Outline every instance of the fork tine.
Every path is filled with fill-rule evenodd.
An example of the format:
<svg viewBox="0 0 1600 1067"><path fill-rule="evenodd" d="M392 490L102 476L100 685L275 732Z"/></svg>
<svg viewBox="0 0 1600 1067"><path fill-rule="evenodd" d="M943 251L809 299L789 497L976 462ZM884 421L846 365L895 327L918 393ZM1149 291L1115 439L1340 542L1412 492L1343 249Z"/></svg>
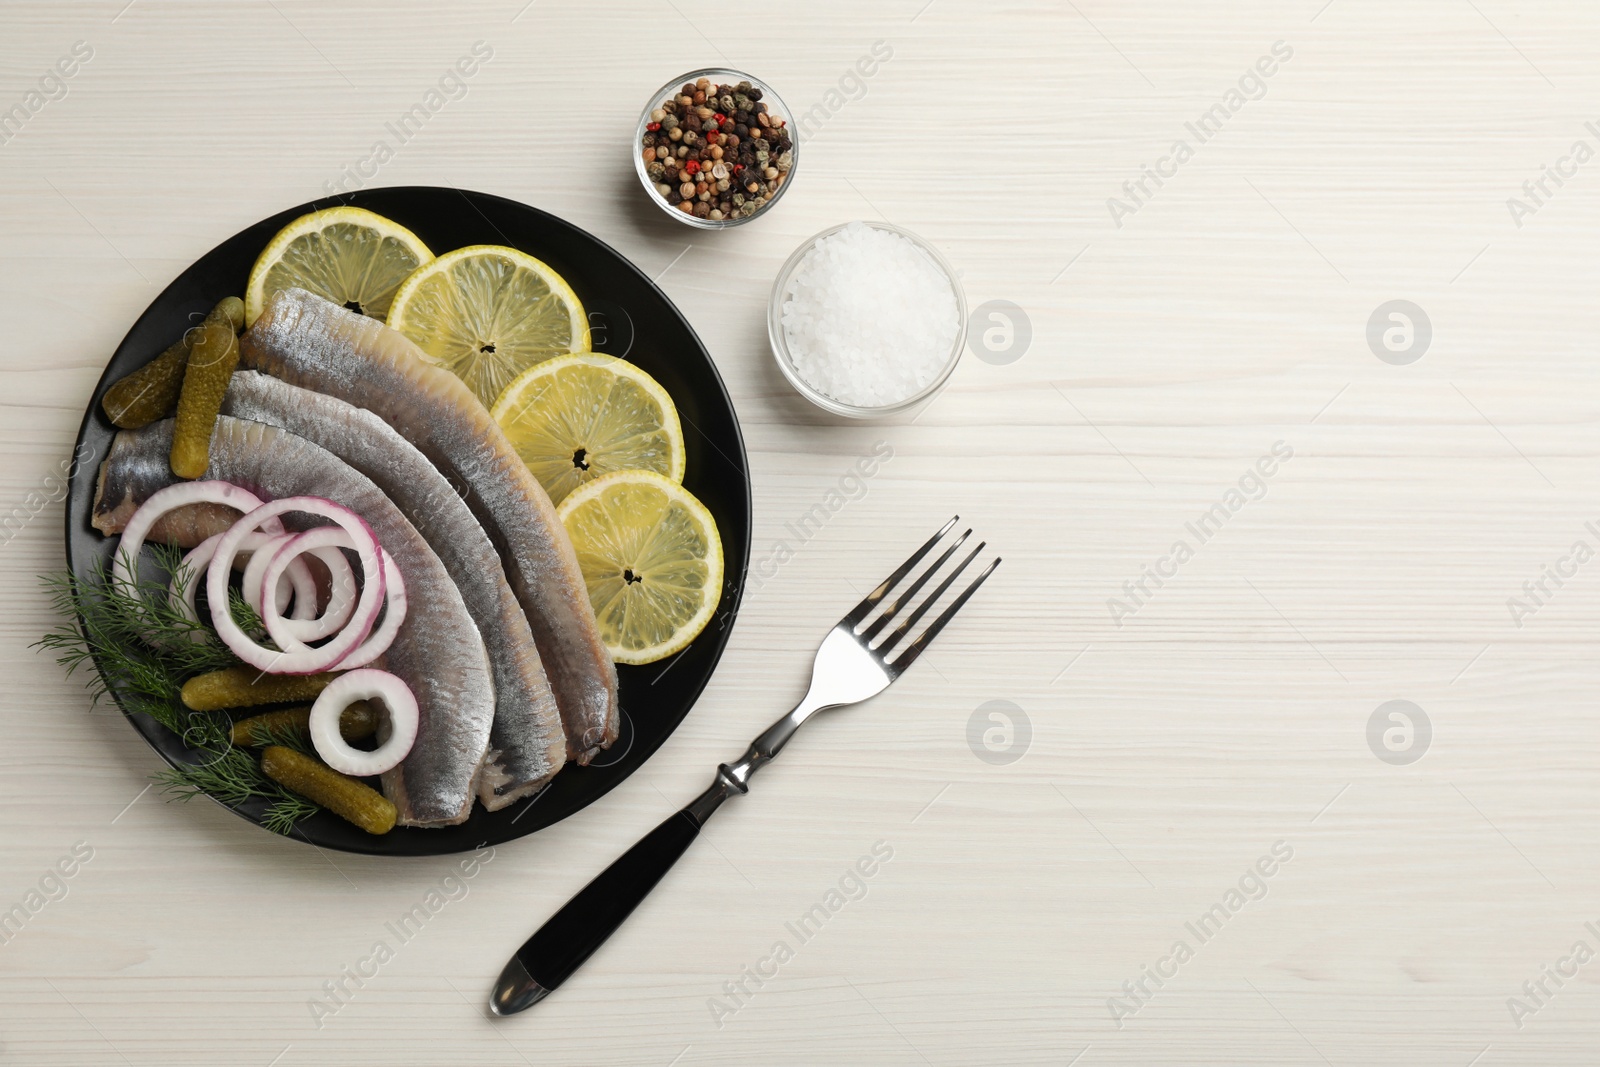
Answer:
<svg viewBox="0 0 1600 1067"><path fill-rule="evenodd" d="M900 621L876 649L879 656L886 658L889 652L938 600L986 545L986 542L980 542L909 616Z"/></svg>
<svg viewBox="0 0 1600 1067"><path fill-rule="evenodd" d="M996 558L974 581L943 613L909 644L903 649L890 666L897 675L906 670L998 566L1002 559Z"/></svg>
<svg viewBox="0 0 1600 1067"><path fill-rule="evenodd" d="M888 624L895 616L935 573L937 573L972 533L972 529L968 528L906 589L900 593L884 608L882 613L868 626L859 635L863 641L870 642L884 626Z"/></svg>
<svg viewBox="0 0 1600 1067"><path fill-rule="evenodd" d="M954 516L931 538L887 578L861 601L858 605L845 615L841 622L850 624L853 629L889 591L893 586L905 577L915 566L957 523L959 516Z"/></svg>

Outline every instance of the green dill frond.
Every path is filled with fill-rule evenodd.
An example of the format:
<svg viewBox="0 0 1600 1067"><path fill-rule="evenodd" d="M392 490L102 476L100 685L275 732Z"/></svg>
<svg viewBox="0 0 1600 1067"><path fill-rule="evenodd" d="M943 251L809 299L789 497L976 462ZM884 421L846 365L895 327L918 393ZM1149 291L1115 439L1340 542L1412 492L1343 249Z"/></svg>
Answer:
<svg viewBox="0 0 1600 1067"><path fill-rule="evenodd" d="M299 822L317 813L321 808L315 803L288 790L284 790L284 798L275 802L266 809L261 819L262 826L277 833L287 836L295 829Z"/></svg>
<svg viewBox="0 0 1600 1067"><path fill-rule="evenodd" d="M199 795L207 794L230 806L235 806L253 798L271 796L260 784L263 778L254 757L245 750L230 748L220 751L213 750L200 753L197 762L159 772L152 776L161 788L162 793L174 800L187 801Z"/></svg>
<svg viewBox="0 0 1600 1067"><path fill-rule="evenodd" d="M189 616L182 605L190 583L203 580L203 574L181 566L183 551L173 546L151 545L160 572L172 578L169 584L141 578L133 582L112 581L107 564L96 567L91 580L81 580L68 571L41 578L60 621L33 646L52 653L69 676L86 666L85 685L97 702L113 689L129 714L145 714L182 740L193 753L194 761L151 776L168 800L186 801L204 793L233 808L253 799L269 802L260 823L283 835L321 808L266 777L255 754L231 745L231 723L225 713L192 711L180 702L181 683L196 675L237 665L239 661L207 625ZM228 610L243 632L259 639L265 627L237 590L230 590ZM273 733L272 742L306 752L306 740L290 730Z"/></svg>
<svg viewBox="0 0 1600 1067"><path fill-rule="evenodd" d="M307 734L295 728L275 727L263 723L252 727L252 734L261 739L256 747L263 748L270 746L284 747L320 761L321 757L316 754Z"/></svg>
<svg viewBox="0 0 1600 1067"><path fill-rule="evenodd" d="M257 612L253 609L238 590L229 589L229 608L231 617L237 626L248 636L259 643L264 643L266 635L265 626Z"/></svg>
<svg viewBox="0 0 1600 1067"><path fill-rule="evenodd" d="M79 667L98 665L101 671L88 674L86 684L96 701L107 693L108 685L120 691L163 700L175 699L183 681L191 676L237 664L237 659L207 625L189 617L180 605L188 583L196 577L180 566L181 551L165 546L153 546L165 573L173 575L171 596L165 583L144 579L132 583L111 581L105 563L97 566L92 580L81 580L67 571L42 578L60 622L33 646L51 652L70 677Z"/></svg>
<svg viewBox="0 0 1600 1067"><path fill-rule="evenodd" d="M230 807L236 807L250 800L263 799L270 802L260 821L264 827L276 833L287 835L302 820L321 810L319 806L273 781L262 771L258 757L249 750L230 747L201 750L197 762L158 772L152 777L168 800L186 802L198 796L208 795Z"/></svg>

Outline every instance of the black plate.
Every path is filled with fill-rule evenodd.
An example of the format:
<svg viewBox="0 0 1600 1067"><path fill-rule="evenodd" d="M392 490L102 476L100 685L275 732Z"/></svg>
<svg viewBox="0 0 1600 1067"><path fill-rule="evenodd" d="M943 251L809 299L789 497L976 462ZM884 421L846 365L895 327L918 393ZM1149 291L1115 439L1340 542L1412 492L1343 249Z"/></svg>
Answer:
<svg viewBox="0 0 1600 1067"><path fill-rule="evenodd" d="M398 828L383 837L372 836L325 812L304 821L295 835L323 847L361 853L405 855L445 854L512 840L551 825L598 799L639 767L677 727L706 686L726 644L739 603L750 548L751 492L742 437L732 402L707 351L680 312L652 282L621 255L591 235L538 209L491 195L437 187L373 189L300 205L260 222L217 246L174 280L136 322L114 354L85 414L75 455L88 457L72 478L67 514L67 554L72 573L87 578L110 556L115 540L101 537L90 524L96 474L115 431L100 409L100 397L109 385L154 357L224 296L242 295L257 255L283 226L306 212L341 204L367 208L407 226L438 254L474 243L510 245L546 261L569 281L590 313L594 349L627 358L658 380L675 401L683 423L687 450L684 484L715 515L724 545L726 582L718 615L704 633L678 657L650 666L619 666L622 730L617 744L588 767L567 766L542 793L493 814L477 806L464 825L437 829ZM128 715L135 728L168 763L184 762L189 750L177 737L143 715ZM259 823L259 805L234 809L245 819Z"/></svg>

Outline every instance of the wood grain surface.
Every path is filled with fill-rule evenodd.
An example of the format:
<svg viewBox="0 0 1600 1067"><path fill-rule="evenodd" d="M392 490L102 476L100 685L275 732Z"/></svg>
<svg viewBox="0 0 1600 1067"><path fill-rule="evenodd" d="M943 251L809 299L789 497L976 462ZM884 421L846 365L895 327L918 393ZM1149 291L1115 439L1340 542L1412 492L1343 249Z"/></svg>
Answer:
<svg viewBox="0 0 1600 1067"><path fill-rule="evenodd" d="M0 106L32 113L0 135L0 513L14 515L0 548L0 912L43 887L52 898L0 945L0 1064L1075 1064L1404 1064L1416 1067L1594 1064L1600 1030L1600 880L1596 633L1600 610L1595 241L1600 219L1600 8L1570 0L1230 0L815 0L756 5L541 0L405 3L6 0L0 7ZM62 565L58 473L106 357L157 291L197 256L250 222L350 182L478 188L542 207L585 227L656 277L705 339L733 395L749 444L758 561L881 440L893 458L747 596L722 667L692 715L646 767L598 804L461 874L452 859L399 862L329 854L261 832L213 805L167 806L146 786L159 761L130 728L30 647L50 621L36 576ZM930 654L883 698L810 727L569 984L527 1016L486 1019L487 990L511 948L800 694L814 641L908 547L957 511L1003 552L1006 564ZM849 219L888 219L926 236L959 268L971 306L1011 301L1012 348L965 357L946 392L917 418L847 425L808 408L778 375L766 345L764 307L778 266L808 234ZM709 236L673 224L644 199L629 164L630 133L648 93L678 72L721 63L757 73L812 119L792 192L758 223ZM493 56L370 176L348 171L481 40ZM1409 352L1368 344L1369 320L1396 299L1414 304ZM787 927L843 883L845 903L804 942ZM446 899L404 943L387 927L434 890ZM1383 744L1393 700L1410 701L1411 736ZM359 985L345 978L383 939L393 956ZM851 876L875 845L893 858ZM875 41L893 54L861 77Z"/></svg>

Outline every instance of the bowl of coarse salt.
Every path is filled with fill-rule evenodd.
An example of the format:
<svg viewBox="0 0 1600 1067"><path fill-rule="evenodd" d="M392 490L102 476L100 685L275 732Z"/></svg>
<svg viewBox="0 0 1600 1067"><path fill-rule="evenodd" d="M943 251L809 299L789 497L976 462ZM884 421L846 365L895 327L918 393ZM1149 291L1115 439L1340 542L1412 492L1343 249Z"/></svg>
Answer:
<svg viewBox="0 0 1600 1067"><path fill-rule="evenodd" d="M787 261L776 279L768 308L769 338L779 369L798 392L820 408L840 416L867 419L905 412L922 406L943 388L957 365L964 343L965 299L953 269L934 248L913 233L886 223L857 221L827 229L804 242Z"/></svg>

